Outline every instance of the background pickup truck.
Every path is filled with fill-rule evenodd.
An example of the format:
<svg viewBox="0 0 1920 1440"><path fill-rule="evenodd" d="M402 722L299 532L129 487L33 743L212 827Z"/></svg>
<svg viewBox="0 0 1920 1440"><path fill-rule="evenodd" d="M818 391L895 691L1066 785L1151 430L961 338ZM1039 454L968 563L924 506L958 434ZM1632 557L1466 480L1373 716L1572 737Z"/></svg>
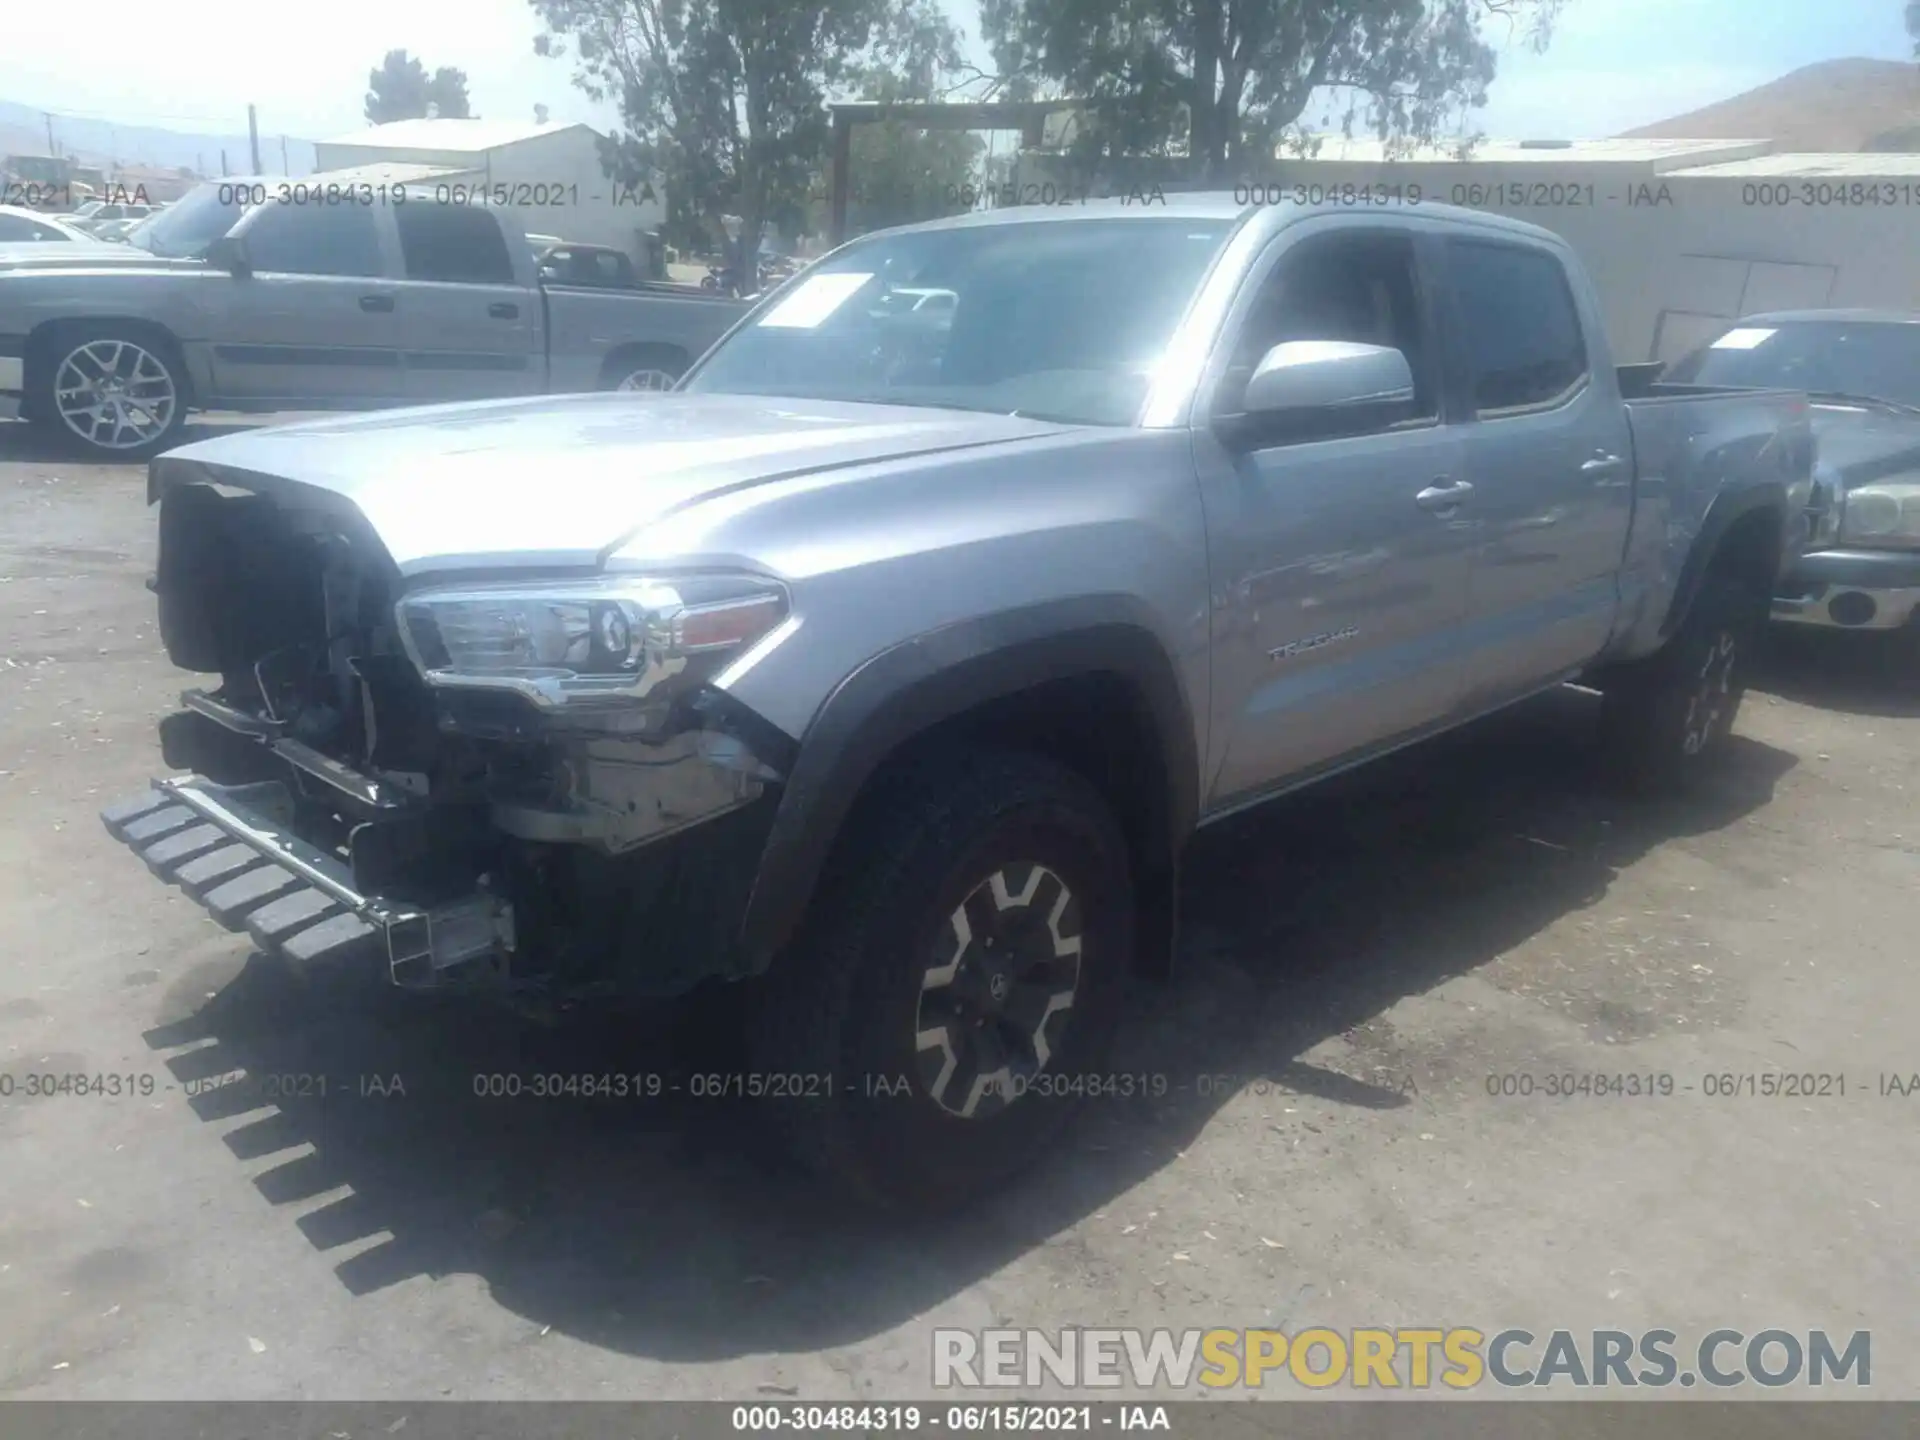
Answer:
<svg viewBox="0 0 1920 1440"><path fill-rule="evenodd" d="M1920 417L1920 313L1861 310L1826 310L1758 314L1744 318L1700 350L1676 363L1670 375L1677 382L1798 388L1810 393L1818 455L1808 516L1808 545L1784 576L1773 606L1773 619L1792 625L1884 632L1912 653L1920 643Z"/></svg>
<svg viewBox="0 0 1920 1440"><path fill-rule="evenodd" d="M296 969L380 973L402 987L470 986L543 1001L675 995L712 981L741 985L753 1049L740 1083L799 1157L861 1199L922 1208L977 1196L1047 1147L1074 1104L1145 1082L1105 1070L1123 977L1172 964L1179 857L1199 826L1574 679L1600 690L1601 754L1636 782L1683 783L1726 749L1744 669L1810 489L1811 434L1803 395L1653 385L1645 368L1615 374L1590 283L1563 242L1534 226L1440 206L1368 215L1184 195L1166 205L996 211L861 238L771 296L670 394L640 405L589 395L304 424L193 443L155 461L160 633L176 665L219 678L161 724L168 778L102 817L149 867ZM934 319L896 295L953 297Z"/></svg>
<svg viewBox="0 0 1920 1440"><path fill-rule="evenodd" d="M693 290L607 291L542 282L524 232L510 215L481 205L439 203L434 186L343 186L347 201L297 182L236 180L205 185L137 226L125 247L79 254L43 246L0 255L0 401L14 396L21 414L90 452L124 459L149 457L172 444L190 409L253 411L360 408L596 389L659 389L669 385L747 309L743 304Z"/></svg>

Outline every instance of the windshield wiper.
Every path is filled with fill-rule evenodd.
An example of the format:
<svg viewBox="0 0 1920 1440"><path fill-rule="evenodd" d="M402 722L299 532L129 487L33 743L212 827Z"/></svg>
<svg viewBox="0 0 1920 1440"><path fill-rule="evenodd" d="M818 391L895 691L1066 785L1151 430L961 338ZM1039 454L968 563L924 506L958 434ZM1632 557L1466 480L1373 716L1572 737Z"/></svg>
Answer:
<svg viewBox="0 0 1920 1440"><path fill-rule="evenodd" d="M1881 409L1894 413L1920 417L1920 406L1905 403L1878 396L1838 391L1808 391L1809 401L1849 404Z"/></svg>

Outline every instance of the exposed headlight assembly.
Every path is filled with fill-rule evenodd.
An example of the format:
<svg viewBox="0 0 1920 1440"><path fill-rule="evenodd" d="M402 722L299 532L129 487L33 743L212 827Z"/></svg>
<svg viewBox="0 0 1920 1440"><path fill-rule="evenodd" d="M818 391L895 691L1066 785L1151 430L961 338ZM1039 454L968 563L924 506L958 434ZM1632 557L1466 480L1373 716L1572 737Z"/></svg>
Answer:
<svg viewBox="0 0 1920 1440"><path fill-rule="evenodd" d="M714 675L786 621L790 602L783 588L764 577L715 575L663 578L609 576L586 582L559 582L425 590L406 596L396 607L396 619L408 653L427 682L437 687L510 690L547 710L667 699Z"/></svg>
<svg viewBox="0 0 1920 1440"><path fill-rule="evenodd" d="M1840 542L1902 548L1920 546L1920 476L1909 477L1902 475L1864 485L1846 492L1842 502L1839 535Z"/></svg>

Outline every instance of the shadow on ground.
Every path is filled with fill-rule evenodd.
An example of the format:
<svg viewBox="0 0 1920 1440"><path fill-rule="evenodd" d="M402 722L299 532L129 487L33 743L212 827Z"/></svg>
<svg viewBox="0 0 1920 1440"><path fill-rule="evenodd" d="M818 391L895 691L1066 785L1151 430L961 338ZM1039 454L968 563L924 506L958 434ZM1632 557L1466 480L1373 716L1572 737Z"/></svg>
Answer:
<svg viewBox="0 0 1920 1440"><path fill-rule="evenodd" d="M340 1249L335 1273L356 1294L422 1274L477 1273L501 1306L619 1352L682 1361L842 1346L913 1318L1091 1213L1174 1160L1224 1100L1183 1084L1159 1102L1105 1100L1090 1108L1066 1153L1002 1198L956 1222L879 1225L838 1211L753 1159L748 1118L736 1103L690 1099L479 1098L487 1074L698 1072L714 1042L687 1014L659 1013L643 1022L609 1014L549 1028L456 1007L409 1008L389 989L383 1003L320 1006L258 957L236 978L189 972L171 990L167 1022L146 1037L155 1049L198 1046L165 1062L184 1083L243 1067L256 1080L292 1076L291 1094L223 1135L236 1157L253 1162L308 1144L313 1152L263 1172L255 1184L321 1250ZM1621 802L1590 779L1591 695L1568 691L1209 831L1196 844L1185 907L1184 973L1169 988L1142 986L1123 1030L1116 1068L1177 1078L1220 1072L1259 1077L1333 1104L1385 1107L1407 1103L1398 1090L1302 1062L1303 1053L1411 996L1482 965L1608 889L1617 873L1659 842L1723 828L1765 803L1793 757L1742 738L1716 788L1687 799ZM233 1121L260 1106L259 1091L236 1086L199 1093L188 1102L208 1121ZM405 1095L361 1094L361 1076L404 1085Z"/></svg>

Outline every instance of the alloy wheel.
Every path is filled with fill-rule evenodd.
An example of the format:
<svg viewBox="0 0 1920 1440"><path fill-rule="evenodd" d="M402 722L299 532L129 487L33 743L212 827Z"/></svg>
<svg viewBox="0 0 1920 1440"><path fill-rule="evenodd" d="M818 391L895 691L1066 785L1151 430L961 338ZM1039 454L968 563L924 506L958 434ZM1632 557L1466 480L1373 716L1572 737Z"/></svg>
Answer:
<svg viewBox="0 0 1920 1440"><path fill-rule="evenodd" d="M1059 875L1042 865L1012 863L999 868L973 888L953 911L923 974L916 1023L918 1076L933 1102L952 1115L975 1120L1002 1109L1030 1089L1058 1051L1079 988L1083 921L1075 895Z"/></svg>
<svg viewBox="0 0 1920 1440"><path fill-rule="evenodd" d="M678 378L668 371L655 368L644 368L628 373L615 388L621 391L645 391L656 392L670 390Z"/></svg>
<svg viewBox="0 0 1920 1440"><path fill-rule="evenodd" d="M70 352L61 362L55 375L54 398L60 418L71 432L95 447L110 450L133 450L165 435L175 420L180 402L172 372L157 356L134 341L104 338L87 342Z"/></svg>
<svg viewBox="0 0 1920 1440"><path fill-rule="evenodd" d="M1733 680L1738 653L1737 641L1731 631L1721 630L1709 647L1700 667L1697 681L1690 699L1684 730L1683 747L1686 755L1697 755L1713 738L1732 698Z"/></svg>

